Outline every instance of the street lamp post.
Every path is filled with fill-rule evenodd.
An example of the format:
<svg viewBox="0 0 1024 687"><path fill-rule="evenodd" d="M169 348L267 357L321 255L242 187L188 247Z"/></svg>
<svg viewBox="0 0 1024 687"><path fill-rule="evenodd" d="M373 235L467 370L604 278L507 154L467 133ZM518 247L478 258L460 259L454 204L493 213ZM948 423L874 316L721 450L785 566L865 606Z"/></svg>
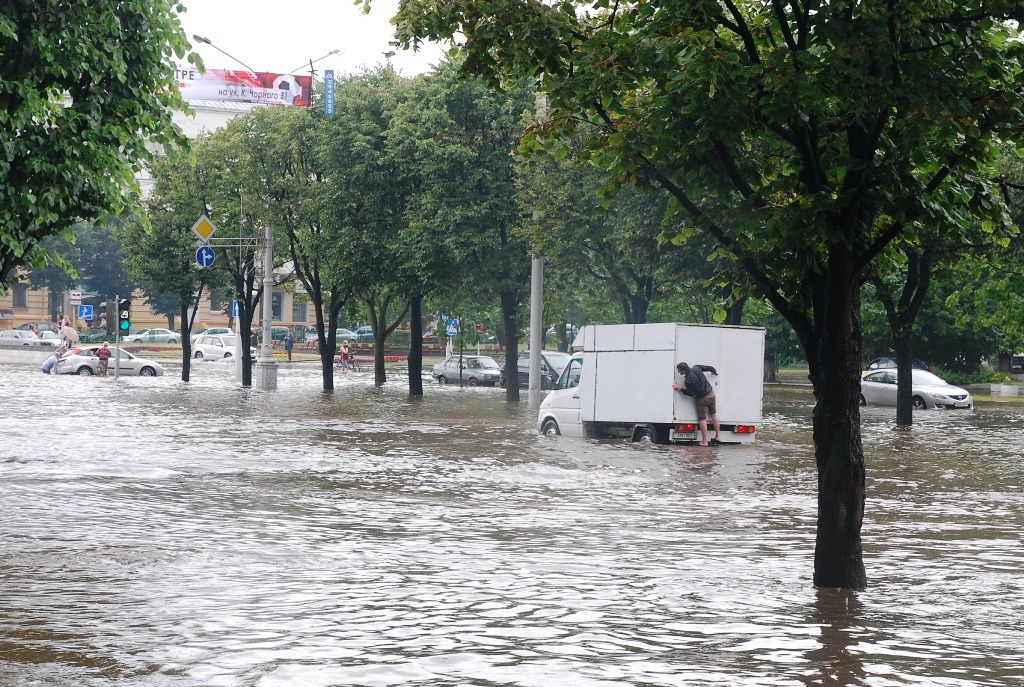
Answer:
<svg viewBox="0 0 1024 687"><path fill-rule="evenodd" d="M231 55L217 46L208 38L195 34L191 37L198 42L206 44L242 65L251 72L256 73L256 70L251 67L237 58Z"/></svg>
<svg viewBox="0 0 1024 687"><path fill-rule="evenodd" d="M313 68L313 64L334 55L342 53L343 51L339 49L335 49L322 56L314 60L309 60L308 63L310 68L308 72L312 75L315 75L315 71ZM293 74L306 66L306 62L298 67L286 73L289 74Z"/></svg>

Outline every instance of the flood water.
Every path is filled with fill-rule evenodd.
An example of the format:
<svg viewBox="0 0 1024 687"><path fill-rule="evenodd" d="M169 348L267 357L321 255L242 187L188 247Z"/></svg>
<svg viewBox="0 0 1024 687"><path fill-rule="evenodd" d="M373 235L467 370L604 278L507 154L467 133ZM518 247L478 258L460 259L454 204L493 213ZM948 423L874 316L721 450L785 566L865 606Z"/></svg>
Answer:
<svg viewBox="0 0 1024 687"><path fill-rule="evenodd" d="M176 378L95 378L43 376L35 367L0 366L0 686L285 686L496 685L597 687L615 685L1024 685L1024 485L1024 405L983 403L973 412L919 413L911 431L893 430L894 409L867 409L863 417L869 495L863 534L870 588L858 593L814 589L811 583L816 493L810 430L812 398L805 389L768 388L758 443L744 447L643 447L537 436L531 410L506 405L501 390L426 385L426 397L411 402L401 375L377 390L368 371L339 378L336 393L323 394L315 364L281 365L277 392L241 389L228 366L201 362L187 385Z"/></svg>

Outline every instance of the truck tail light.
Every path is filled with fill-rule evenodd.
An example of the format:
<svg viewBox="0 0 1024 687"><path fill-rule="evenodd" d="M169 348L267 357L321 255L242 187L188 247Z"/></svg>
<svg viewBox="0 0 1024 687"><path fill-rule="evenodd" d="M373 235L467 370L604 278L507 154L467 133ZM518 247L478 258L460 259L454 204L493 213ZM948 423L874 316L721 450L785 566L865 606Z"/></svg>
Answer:
<svg viewBox="0 0 1024 687"><path fill-rule="evenodd" d="M675 432L681 432L688 433L697 431L698 427L696 423L681 423L675 425Z"/></svg>
<svg viewBox="0 0 1024 687"><path fill-rule="evenodd" d="M756 432L756 427L752 425L737 425L734 430L736 433L743 434L747 433L752 434Z"/></svg>

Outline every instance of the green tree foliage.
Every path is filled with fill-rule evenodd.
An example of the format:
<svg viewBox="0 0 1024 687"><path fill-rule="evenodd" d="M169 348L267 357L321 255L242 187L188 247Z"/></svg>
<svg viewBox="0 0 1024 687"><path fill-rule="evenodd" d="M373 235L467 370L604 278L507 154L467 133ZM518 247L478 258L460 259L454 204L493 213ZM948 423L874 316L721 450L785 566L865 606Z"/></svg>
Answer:
<svg viewBox="0 0 1024 687"><path fill-rule="evenodd" d="M896 239L911 240L923 228L965 228L975 221L988 230L1007 222L985 169L994 141L1016 135L1021 125L1021 44L1008 20L1020 12L1018 2L964 3L952 0L907 0L897 3L708 1L704 2L524 3L517 0L438 0L402 4L396 17L399 39L407 45L426 37L459 41L467 73L483 75L495 84L528 76L540 79L548 99L549 119L532 131L534 144L559 153L582 122L602 132L591 139L591 160L612 170L620 182L651 179L671 193L685 225L707 233L748 274L756 294L768 299L792 326L805 352L816 397L814 437L819 490L814 582L820 586L858 588L867 585L861 546L865 473L859 423L860 336L859 293L872 261Z"/></svg>
<svg viewBox="0 0 1024 687"><path fill-rule="evenodd" d="M110 302L116 294L131 294L136 287L136 283L127 271L125 250L118 233L123 223L118 217L102 223L82 222L73 226L71 230L47 237L40 242L40 247L46 254L45 264L32 269L29 275L29 283L35 287L45 286L60 295L78 286L86 291L94 291ZM113 322L107 322L108 331L113 332Z"/></svg>
<svg viewBox="0 0 1024 687"><path fill-rule="evenodd" d="M684 273L683 251L677 246L661 246L658 239L669 200L668 194L659 189L624 189L612 198L604 198L601 193L611 182L610 174L568 155L561 160L545 158L530 166L523 175L525 202L539 214L530 231L531 246L545 257L545 271L567 270L571 272L585 272L609 298L619 304L624 323L647 323L650 304L657 296L663 276ZM707 263L700 255L700 268Z"/></svg>
<svg viewBox="0 0 1024 687"><path fill-rule="evenodd" d="M200 268L194 258L199 241L190 228L206 212L205 199L212 194L206 187L208 178L203 163L209 147L208 139L200 138L191 150L160 157L152 161L151 172L154 184L151 194L137 208L136 221L127 223L119 235L127 255L127 267L150 301L172 296L181 326L182 350L182 381L189 381L192 351L190 335L203 292L226 287L225 273Z"/></svg>
<svg viewBox="0 0 1024 687"><path fill-rule="evenodd" d="M175 0L98 0L91 2L66 2L62 0L36 0L4 4L0 11L0 159L0 288L10 283L15 266L43 267L46 259L39 242L82 220L102 220L121 209L142 163L152 156L148 144L167 144L180 140L171 123L172 110L183 107L169 64L184 55L187 45L176 13L185 9Z"/></svg>
<svg viewBox="0 0 1024 687"><path fill-rule="evenodd" d="M507 365L515 366L522 315L520 311L531 272L523 221L525 213L516 190L517 170L513 154L518 144L523 114L533 107L533 91L520 84L504 93L491 90L480 80L460 82L453 65L445 65L429 78L418 82L416 93L397 116L395 126L396 154L417 170L416 187L407 210L408 227L401 237L405 245L412 247L438 292L472 290L479 299L496 298L500 304ZM518 401L519 388L509 384L505 396Z"/></svg>
<svg viewBox="0 0 1024 687"><path fill-rule="evenodd" d="M386 380L384 353L386 339L406 318L416 283L415 266L409 257L412 250L401 237L405 225L410 173L393 154L389 134L397 112L408 96L408 83L388 67L350 78L336 85L335 115L328 123L328 162L334 174L331 210L334 220L344 226L344 236L337 248L344 267L347 282L363 302L368 320L374 331L375 384L382 385Z"/></svg>
<svg viewBox="0 0 1024 687"><path fill-rule="evenodd" d="M334 212L336 196L354 170L332 164L331 125L322 116L305 109L276 107L255 109L238 123L244 142L246 187L252 190L262 223L274 227L276 236L275 260L280 261L285 254L290 258L293 274L300 280L313 307L318 339L324 390L334 389L334 356L337 349L336 334L339 315L354 289L354 282L345 262L342 248L349 239L344 218Z"/></svg>

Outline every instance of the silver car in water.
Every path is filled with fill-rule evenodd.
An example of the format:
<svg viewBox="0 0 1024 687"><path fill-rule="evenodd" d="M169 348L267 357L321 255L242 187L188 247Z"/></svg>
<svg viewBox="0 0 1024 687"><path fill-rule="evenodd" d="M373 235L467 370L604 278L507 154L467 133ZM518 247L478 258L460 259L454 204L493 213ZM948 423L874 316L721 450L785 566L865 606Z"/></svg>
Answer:
<svg viewBox="0 0 1024 687"><path fill-rule="evenodd" d="M471 386L483 385L494 386L498 383L501 373L501 368L494 359L488 356L474 355L454 355L433 366L432 375L440 384L452 383L456 384L461 383Z"/></svg>
<svg viewBox="0 0 1024 687"><path fill-rule="evenodd" d="M934 374L926 370L912 369L912 404L914 409L972 409L974 404L971 394L965 389L949 384ZM880 405L895 406L897 393L897 374L895 369L879 369L864 375L861 380L861 405Z"/></svg>
<svg viewBox="0 0 1024 687"><path fill-rule="evenodd" d="M159 376L164 374L164 369L158 362L148 359L139 357L127 351L113 347L109 347L112 353L108 365L108 375L114 375L116 370L118 375L143 376ZM94 346L78 347L62 355L55 368L56 374L73 374L86 376L97 374L99 370L99 359L95 352L102 346Z"/></svg>

